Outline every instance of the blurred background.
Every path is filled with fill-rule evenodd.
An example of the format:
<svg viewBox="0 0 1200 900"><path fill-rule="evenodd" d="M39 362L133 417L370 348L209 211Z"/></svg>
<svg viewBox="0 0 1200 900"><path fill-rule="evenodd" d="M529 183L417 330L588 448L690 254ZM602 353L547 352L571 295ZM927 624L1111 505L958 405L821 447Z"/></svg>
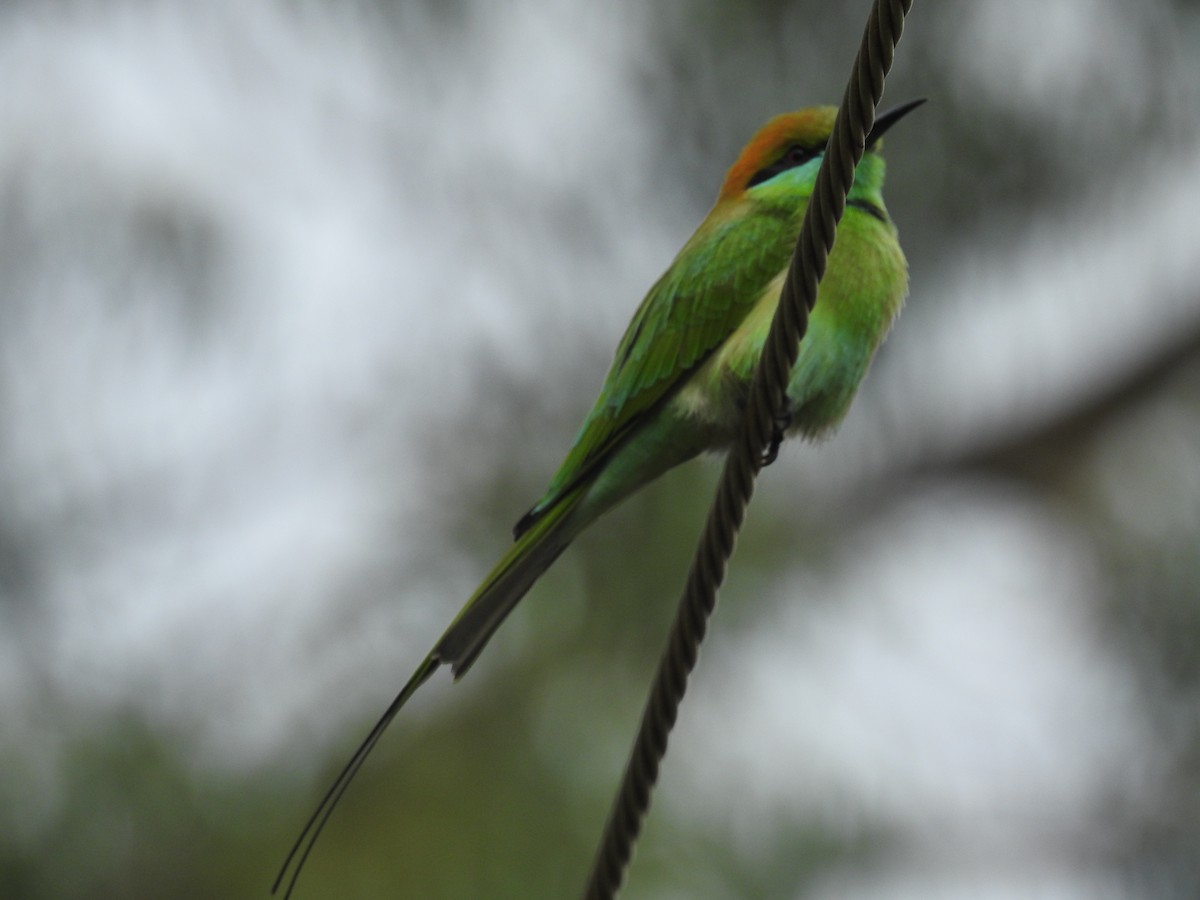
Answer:
<svg viewBox="0 0 1200 900"><path fill-rule="evenodd" d="M0 896L16 898L264 897L288 847L330 779L507 543L511 524L541 492L591 402L631 311L702 217L743 141L771 114L840 98L870 4L708 0L660 3L214 0L9 1L0 11ZM1200 889L1200 9L1186 0L1042 0L915 4L883 103L931 98L888 137L888 202L911 264L911 299L840 434L819 446L790 445L761 479L623 896L630 898L1193 898ZM682 467L599 523L550 571L459 686L440 673L393 725L317 844L297 897L559 898L580 892L719 471L710 459Z"/></svg>

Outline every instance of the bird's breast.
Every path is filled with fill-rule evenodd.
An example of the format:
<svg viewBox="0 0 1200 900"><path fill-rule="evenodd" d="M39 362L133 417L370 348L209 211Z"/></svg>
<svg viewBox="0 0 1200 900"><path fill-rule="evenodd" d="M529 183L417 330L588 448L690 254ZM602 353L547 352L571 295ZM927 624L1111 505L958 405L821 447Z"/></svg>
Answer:
<svg viewBox="0 0 1200 900"><path fill-rule="evenodd" d="M789 397L800 414L799 429L813 434L831 427L842 417L874 354L899 311L907 288L907 268L892 225L860 211L850 211L841 224L789 385ZM732 438L740 424L750 385L775 313L786 276L786 267L770 280L739 325L682 386L671 403L676 414Z"/></svg>

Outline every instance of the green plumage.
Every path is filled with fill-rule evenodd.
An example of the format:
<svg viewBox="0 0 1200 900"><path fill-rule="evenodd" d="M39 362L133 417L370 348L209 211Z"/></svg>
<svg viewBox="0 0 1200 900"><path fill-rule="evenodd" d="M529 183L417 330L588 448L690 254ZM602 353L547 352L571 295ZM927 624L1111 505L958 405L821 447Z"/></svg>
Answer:
<svg viewBox="0 0 1200 900"><path fill-rule="evenodd" d="M773 279L789 262L803 207L784 217L768 216L724 220L710 216L691 238L639 307L616 351L614 362L594 405L543 498L517 528L518 535L580 478L588 475L662 401L740 325Z"/></svg>
<svg viewBox="0 0 1200 900"><path fill-rule="evenodd" d="M778 117L758 132L729 172L715 206L642 302L619 344L598 398L544 495L515 526L516 543L486 579L430 654L433 659L451 665L457 677L467 670L512 607L577 534L611 506L663 472L705 450L725 448L738 428L748 387L769 327L834 117L833 107L820 107ZM811 436L829 430L842 419L874 354L898 312L907 288L906 265L883 201L884 161L872 146L860 164L788 390L793 430Z"/></svg>
<svg viewBox="0 0 1200 900"><path fill-rule="evenodd" d="M466 672L511 610L579 532L616 503L668 469L704 451L725 448L737 432L753 372L767 334L834 117L833 107L817 107L775 118L755 135L728 173L714 207L640 305L620 343L598 397L544 495L515 526L515 543L491 571L382 717L330 790L296 845L313 840L339 798L392 717L441 664L449 664L457 677ZM880 118L868 141L788 389L792 431L813 437L834 427L844 415L873 356L899 310L907 288L906 265L882 199L884 167L877 136L916 103Z"/></svg>

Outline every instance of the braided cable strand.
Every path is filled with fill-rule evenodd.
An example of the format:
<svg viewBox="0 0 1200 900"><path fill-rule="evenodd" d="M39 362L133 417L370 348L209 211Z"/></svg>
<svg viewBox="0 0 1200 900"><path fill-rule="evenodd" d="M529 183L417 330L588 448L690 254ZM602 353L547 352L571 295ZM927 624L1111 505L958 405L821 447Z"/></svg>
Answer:
<svg viewBox="0 0 1200 900"><path fill-rule="evenodd" d="M609 900L619 890L644 818L682 699L722 583L777 418L784 408L785 392L834 239L883 89L912 0L875 0L801 229L780 299L753 383L745 428L727 456L717 490L688 578L664 656L661 660L630 759L606 826L585 893L586 900Z"/></svg>

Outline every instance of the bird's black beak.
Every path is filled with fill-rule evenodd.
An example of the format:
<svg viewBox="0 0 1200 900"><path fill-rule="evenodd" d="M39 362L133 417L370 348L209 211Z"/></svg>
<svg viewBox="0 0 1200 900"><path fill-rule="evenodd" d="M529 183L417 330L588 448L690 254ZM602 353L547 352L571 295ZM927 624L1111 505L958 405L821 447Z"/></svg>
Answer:
<svg viewBox="0 0 1200 900"><path fill-rule="evenodd" d="M865 150L869 151L872 147L883 135L890 128L910 112L927 102L927 98L919 98L903 104L884 113L876 118L873 126L865 140Z"/></svg>

